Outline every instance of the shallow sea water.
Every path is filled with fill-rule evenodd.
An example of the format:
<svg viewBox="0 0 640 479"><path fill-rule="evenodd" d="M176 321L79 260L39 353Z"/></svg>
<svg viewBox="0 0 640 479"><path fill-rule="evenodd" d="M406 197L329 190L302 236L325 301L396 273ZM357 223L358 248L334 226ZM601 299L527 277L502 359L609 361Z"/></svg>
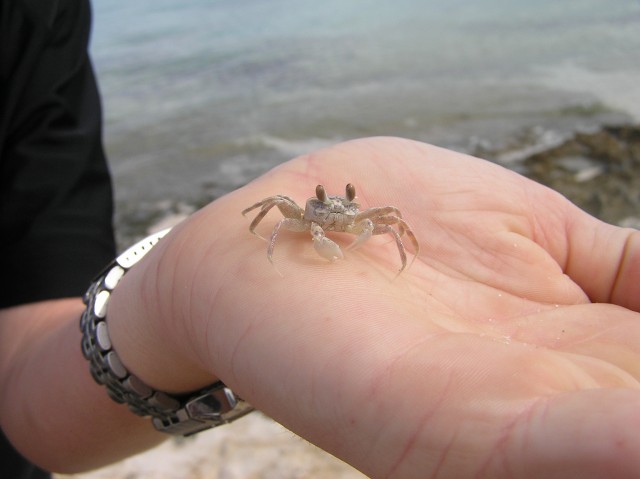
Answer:
<svg viewBox="0 0 640 479"><path fill-rule="evenodd" d="M400 0L393 2L362 0L241 0L103 0L95 3L92 51L104 98L107 149L111 161L121 212L165 199L193 203L230 191L289 158L342 140L371 135L400 135L464 151L473 151L476 146L520 145L523 141L554 139L572 131L640 119L640 2L627 0L516 1L510 0Z"/></svg>

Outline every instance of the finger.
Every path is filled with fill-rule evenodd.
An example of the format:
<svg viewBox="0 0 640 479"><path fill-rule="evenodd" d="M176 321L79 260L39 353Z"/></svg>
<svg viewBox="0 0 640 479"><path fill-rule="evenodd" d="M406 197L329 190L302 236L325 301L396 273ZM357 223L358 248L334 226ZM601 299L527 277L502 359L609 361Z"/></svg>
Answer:
<svg viewBox="0 0 640 479"><path fill-rule="evenodd" d="M599 221L585 214L574 213L574 218L568 220L568 253L564 268L567 274L582 287L593 302L609 302L640 312L640 233L636 230L619 228Z"/></svg>
<svg viewBox="0 0 640 479"><path fill-rule="evenodd" d="M599 361L610 366L610 371L618 375L628 375L629 385L640 385L640 316L636 313L615 305L590 303L568 306L553 305L536 314L530 314L500 322L493 322L492 327L493 334L501 335L505 341L529 344L555 351L560 351L571 354L577 360L582 358ZM602 381L606 383L606 376Z"/></svg>

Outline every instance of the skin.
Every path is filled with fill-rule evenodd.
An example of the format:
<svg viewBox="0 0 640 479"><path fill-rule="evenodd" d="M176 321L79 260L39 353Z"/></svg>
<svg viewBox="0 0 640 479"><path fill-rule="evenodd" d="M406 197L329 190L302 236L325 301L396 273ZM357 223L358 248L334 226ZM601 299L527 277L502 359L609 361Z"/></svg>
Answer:
<svg viewBox="0 0 640 479"><path fill-rule="evenodd" d="M172 231L122 280L111 300L108 318L114 346L129 369L155 388L187 392L220 377L237 393L290 429L375 478L475 477L484 478L623 478L640 476L640 232L604 224L578 209L559 194L488 162L413 141L378 137L340 144L285 163L252 183L208 205ZM92 384L79 352L78 301L69 299L46 318L32 313L36 305L23 306L21 321L15 320L16 311L3 311L0 326L1 415L3 429L24 452L42 464L66 471L98 466L159 441L146 422L111 404L102 390ZM397 246L386 237L374 238L332 265L314 253L308 233L282 232L274 257L282 278L265 257L265 244L248 232L249 220L239 212L260 199L281 193L303 202L318 184L336 192L348 181L355 183L361 207L396 205L420 241L420 253L409 269L397 277ZM257 228L265 235L281 217L275 208ZM347 244L353 236L334 234L337 243ZM41 399L43 387L52 392Z"/></svg>

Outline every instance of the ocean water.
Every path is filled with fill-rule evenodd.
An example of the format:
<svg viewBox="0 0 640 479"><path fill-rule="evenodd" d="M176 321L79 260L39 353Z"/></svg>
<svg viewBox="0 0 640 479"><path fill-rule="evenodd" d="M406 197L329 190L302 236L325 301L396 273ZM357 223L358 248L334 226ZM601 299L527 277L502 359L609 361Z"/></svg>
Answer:
<svg viewBox="0 0 640 479"><path fill-rule="evenodd" d="M394 0L105 0L95 0L92 53L102 91L105 114L105 141L113 170L119 206L126 209L161 200L196 202L203 197L222 194L243 184L277 164L305 152L346 139L374 135L400 135L468 152L479 144L492 147L515 144L533 136L539 141L605 124L640 121L640 1L634 0Z"/></svg>

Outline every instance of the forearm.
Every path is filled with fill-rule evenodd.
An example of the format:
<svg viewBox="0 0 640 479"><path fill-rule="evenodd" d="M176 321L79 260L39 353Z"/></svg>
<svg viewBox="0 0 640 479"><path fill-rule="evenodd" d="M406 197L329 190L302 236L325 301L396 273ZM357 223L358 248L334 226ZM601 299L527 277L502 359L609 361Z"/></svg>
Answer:
<svg viewBox="0 0 640 479"><path fill-rule="evenodd" d="M83 306L79 298L74 298L24 305L0 311L0 389L2 393L0 411L3 431L19 451L40 466L50 470L66 472L90 469L108 463L159 443L165 437L153 429L148 419L137 417L125 407L117 404L108 397L105 390L94 382L89 373L88 365L81 352L78 322Z"/></svg>
<svg viewBox="0 0 640 479"><path fill-rule="evenodd" d="M112 401L104 388L96 384L89 373L89 366L81 352L81 336L79 320L84 307L79 297L31 304L0 310L0 379L2 427L11 442L29 459L44 468L59 471L74 471L97 467L133 454L156 444L166 437L154 430L149 419L136 416L125 407ZM155 389L173 393L194 391L216 381L210 365L197 360L198 355L187 338L180 339L179 331L184 331L188 318L174 316L173 293L157 288L156 266L160 262L172 270L172 254L164 258L161 246L151 260L137 265L126 275L109 302L107 321L113 345L128 370ZM177 299L183 298L185 291L179 288L174 294Z"/></svg>

